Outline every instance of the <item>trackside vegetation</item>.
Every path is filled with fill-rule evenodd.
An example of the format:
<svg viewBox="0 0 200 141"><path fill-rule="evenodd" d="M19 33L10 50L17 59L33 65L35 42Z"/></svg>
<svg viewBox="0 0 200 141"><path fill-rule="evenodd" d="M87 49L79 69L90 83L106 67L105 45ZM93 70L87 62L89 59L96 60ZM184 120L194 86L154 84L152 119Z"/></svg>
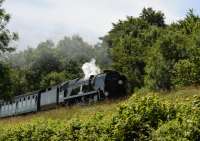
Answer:
<svg viewBox="0 0 200 141"><path fill-rule="evenodd" d="M20 122L11 126L5 126L0 128L0 140L64 140L138 140L159 140L163 141L170 140L193 140L195 141L200 139L200 132L199 128L200 122L200 99L199 88L185 88L169 93L159 93L139 91L128 99L116 104L117 109L112 111L113 112L109 117L105 114L111 110L111 109L106 112L99 112L97 107L95 114L91 115L91 111L88 111L88 118L82 119L82 117L73 117L70 119L52 119L49 115L49 118L34 118L27 122ZM91 105L93 108L100 105ZM105 104L106 108L109 105ZM104 106L103 102L101 106Z"/></svg>

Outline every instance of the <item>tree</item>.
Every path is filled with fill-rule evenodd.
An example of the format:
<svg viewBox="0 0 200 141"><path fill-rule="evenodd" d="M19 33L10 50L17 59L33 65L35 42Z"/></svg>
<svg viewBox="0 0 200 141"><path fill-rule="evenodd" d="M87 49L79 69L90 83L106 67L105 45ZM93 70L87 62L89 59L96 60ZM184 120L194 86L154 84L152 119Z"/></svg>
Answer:
<svg viewBox="0 0 200 141"><path fill-rule="evenodd" d="M10 32L6 27L10 19L10 15L2 8L2 3L3 5L4 0L0 0L0 57L3 53L8 52L10 52L14 50L14 48L10 46L10 43L18 38L17 34L15 33ZM14 93L12 93L13 88L11 74L11 70L8 65L2 62L0 62L0 98L6 99L10 98L10 96Z"/></svg>
<svg viewBox="0 0 200 141"><path fill-rule="evenodd" d="M97 43L95 46L94 50L95 58L97 62L97 63L100 67L102 69L109 69L112 63L112 61L108 52L108 47L106 43L104 42L100 43Z"/></svg>
<svg viewBox="0 0 200 141"><path fill-rule="evenodd" d="M113 64L112 62L112 67L116 70L126 75L129 81L134 85L131 86L141 88L144 84L144 77L145 73L144 70L146 63L146 56L150 47L152 46L160 35L160 29L157 28L159 27L153 26L145 20L141 18L127 17L127 19L123 21L119 20L117 24L113 24L113 29L103 38L103 42L107 43L109 48L111 59L112 57Z"/></svg>
<svg viewBox="0 0 200 141"><path fill-rule="evenodd" d="M64 81L65 81L65 75L62 71L61 73L56 72L52 72L48 74L43 78L44 79L40 82L42 83L40 84L42 88L45 88L56 85Z"/></svg>
<svg viewBox="0 0 200 141"><path fill-rule="evenodd" d="M155 47L150 50L149 51L148 57L146 59L145 74L146 72L145 79L145 87L146 87L152 90L167 90L171 89L172 85L171 78L171 70L170 66L165 59L162 54L159 48L160 47Z"/></svg>
<svg viewBox="0 0 200 141"><path fill-rule="evenodd" d="M82 72L81 67L83 63L80 63L81 59L80 61L68 60L70 61L66 62L64 68L65 78L69 80L77 78L83 77L83 73Z"/></svg>
<svg viewBox="0 0 200 141"><path fill-rule="evenodd" d="M25 93L29 90L27 89L29 86L29 84L27 79L26 78L27 70L26 70L22 68L23 69L17 68L15 68L10 71L12 71L11 78L12 78L13 92L14 95L20 95Z"/></svg>
<svg viewBox="0 0 200 141"><path fill-rule="evenodd" d="M174 65L173 76L173 81L174 85L179 86L185 86L193 84L200 84L200 43L199 45L200 41L199 36L200 34L195 32L194 30L195 34L192 36L188 36L190 37L188 42L190 42L187 47L186 50L186 51L188 55L185 59L182 59L175 63L177 64Z"/></svg>
<svg viewBox="0 0 200 141"><path fill-rule="evenodd" d="M93 50L92 46L88 44L89 43L82 41L84 40L80 37L81 36L75 35L71 37L64 37L64 39L60 40L57 45L56 48L57 55L58 53L61 59L65 61L68 60L76 60L80 58L84 58L84 60L90 60L93 56L94 58Z"/></svg>
<svg viewBox="0 0 200 141"><path fill-rule="evenodd" d="M12 92L13 87L12 86L11 70L10 70L9 66L1 62L0 63L0 99L9 99L13 93Z"/></svg>
<svg viewBox="0 0 200 141"><path fill-rule="evenodd" d="M53 72L60 72L62 67L62 65L59 59L56 55L53 48L54 45L52 41L48 41L40 43L34 52L34 60L32 60L32 62L30 66L26 72L26 78L29 85L28 88L29 86L28 90L32 91L33 90L37 90L41 88L40 83L48 73Z"/></svg>
<svg viewBox="0 0 200 141"><path fill-rule="evenodd" d="M175 32L176 31L181 31L183 35L184 34L188 35L198 33L200 30L200 19L199 15L196 15L193 10L194 9L189 9L187 13L185 18L184 19L179 21L176 23L172 24L170 28Z"/></svg>
<svg viewBox="0 0 200 141"><path fill-rule="evenodd" d="M18 39L18 35L15 33L10 32L6 27L6 26L8 23L10 19L10 15L7 13L6 12L2 7L2 5L4 1L5 0L0 0L0 56L3 53L8 51L9 52L14 51L12 50L16 49L10 46L10 42L14 41Z"/></svg>
<svg viewBox="0 0 200 141"><path fill-rule="evenodd" d="M140 18L146 21L152 25L155 25L160 27L164 27L165 25L165 20L164 22L165 16L164 18L164 13L163 13L160 11L156 11L151 8L144 8L142 11L141 15L140 13Z"/></svg>
<svg viewBox="0 0 200 141"><path fill-rule="evenodd" d="M181 60L176 63L174 67L174 76L173 80L175 85L182 86L186 86L188 85L197 83L198 77L198 71L199 67L188 59L184 59L186 60Z"/></svg>
<svg viewBox="0 0 200 141"><path fill-rule="evenodd" d="M126 39L122 39L120 45L112 49L113 66L115 69L125 74L131 83L134 84L134 87L139 87L143 86L143 79L145 62L144 61L145 53L140 41L136 39L129 37L124 38Z"/></svg>
<svg viewBox="0 0 200 141"><path fill-rule="evenodd" d="M145 70L146 74L145 78L146 86L152 89L157 90L168 90L172 88L173 86L172 79L174 66L178 61L183 59L188 58L189 54L187 50L189 43L187 37L186 37L180 33L176 32L178 33L168 31L164 31L163 33L158 39L149 51L146 64Z"/></svg>
<svg viewBox="0 0 200 141"><path fill-rule="evenodd" d="M36 50L35 51L35 55L32 66L31 66L33 70L37 70L41 75L44 74L46 74L53 71L60 71L62 66L61 67L61 62L60 62L58 57L55 52L53 46L54 48L54 43L52 41L46 40L48 41L42 42L38 45Z"/></svg>

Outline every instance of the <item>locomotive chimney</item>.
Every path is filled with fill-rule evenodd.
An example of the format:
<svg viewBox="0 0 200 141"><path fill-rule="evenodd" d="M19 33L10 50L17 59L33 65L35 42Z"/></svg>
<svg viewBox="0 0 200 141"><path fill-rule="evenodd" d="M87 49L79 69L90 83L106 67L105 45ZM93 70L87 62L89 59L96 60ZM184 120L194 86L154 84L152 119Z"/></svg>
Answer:
<svg viewBox="0 0 200 141"><path fill-rule="evenodd" d="M96 65L96 61L93 57L90 62L87 62L82 65L82 69L84 73L84 79L89 79L91 75L96 75L100 73L100 68Z"/></svg>

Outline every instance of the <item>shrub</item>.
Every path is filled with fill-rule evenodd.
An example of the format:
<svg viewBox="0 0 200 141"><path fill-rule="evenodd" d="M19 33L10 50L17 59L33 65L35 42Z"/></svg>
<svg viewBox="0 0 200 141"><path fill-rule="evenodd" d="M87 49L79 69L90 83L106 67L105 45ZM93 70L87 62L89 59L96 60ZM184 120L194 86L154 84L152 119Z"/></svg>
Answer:
<svg viewBox="0 0 200 141"><path fill-rule="evenodd" d="M182 108L178 113L176 119L174 119L162 125L156 130L153 133L153 140L160 141L165 141L170 140L168 141L174 140L189 141L196 141L200 140L200 108L199 106L200 102L198 97L194 102L193 105L182 106Z"/></svg>
<svg viewBox="0 0 200 141"><path fill-rule="evenodd" d="M38 140L44 141L51 140L55 141L60 140L78 141L109 140L163 140L161 141L170 140L200 140L200 97L195 97L193 101L187 104L175 104L170 102L164 101L155 96L132 96L127 102L119 106L118 112L110 118L105 120L101 113L96 113L96 116L92 117L86 121L82 121L75 119L68 121L64 121L50 120L40 119L36 121L32 121L31 123L24 124L9 128L0 128L0 140L13 140L17 141Z"/></svg>
<svg viewBox="0 0 200 141"><path fill-rule="evenodd" d="M174 69L174 80L173 80L176 85L180 85L183 86L193 84L197 82L198 76L198 67L192 62L188 60L181 60L175 64Z"/></svg>
<svg viewBox="0 0 200 141"><path fill-rule="evenodd" d="M135 139L136 140L149 140L150 138L151 133L153 129L157 129L160 123L166 122L170 120L175 118L176 114L176 107L173 105L169 105L161 103L157 97L146 97L142 98L138 97L134 97L129 103L120 107L119 111L116 116L114 116L111 124L113 133L113 138L117 140L131 140Z"/></svg>

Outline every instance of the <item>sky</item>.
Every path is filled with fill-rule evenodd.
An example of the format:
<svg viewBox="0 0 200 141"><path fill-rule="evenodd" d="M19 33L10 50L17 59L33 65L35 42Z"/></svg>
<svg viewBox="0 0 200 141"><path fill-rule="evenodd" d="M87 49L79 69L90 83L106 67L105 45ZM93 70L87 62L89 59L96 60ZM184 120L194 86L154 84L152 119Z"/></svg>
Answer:
<svg viewBox="0 0 200 141"><path fill-rule="evenodd" d="M165 13L166 21L168 23L174 22L183 18L187 11L189 9L193 8L195 12L200 15L200 0L6 0L3 6L6 10L11 15L11 19L8 25L8 27L11 31L19 33L19 39L16 45L18 50L23 50L30 46L35 48L39 42L51 39L56 42L61 39L65 36L80 35L84 40L93 45L99 42L99 38L105 35L112 27L112 23L116 23L120 19L126 19L127 16L132 16L137 17L141 11L144 7L151 7L156 10L160 10Z"/></svg>

